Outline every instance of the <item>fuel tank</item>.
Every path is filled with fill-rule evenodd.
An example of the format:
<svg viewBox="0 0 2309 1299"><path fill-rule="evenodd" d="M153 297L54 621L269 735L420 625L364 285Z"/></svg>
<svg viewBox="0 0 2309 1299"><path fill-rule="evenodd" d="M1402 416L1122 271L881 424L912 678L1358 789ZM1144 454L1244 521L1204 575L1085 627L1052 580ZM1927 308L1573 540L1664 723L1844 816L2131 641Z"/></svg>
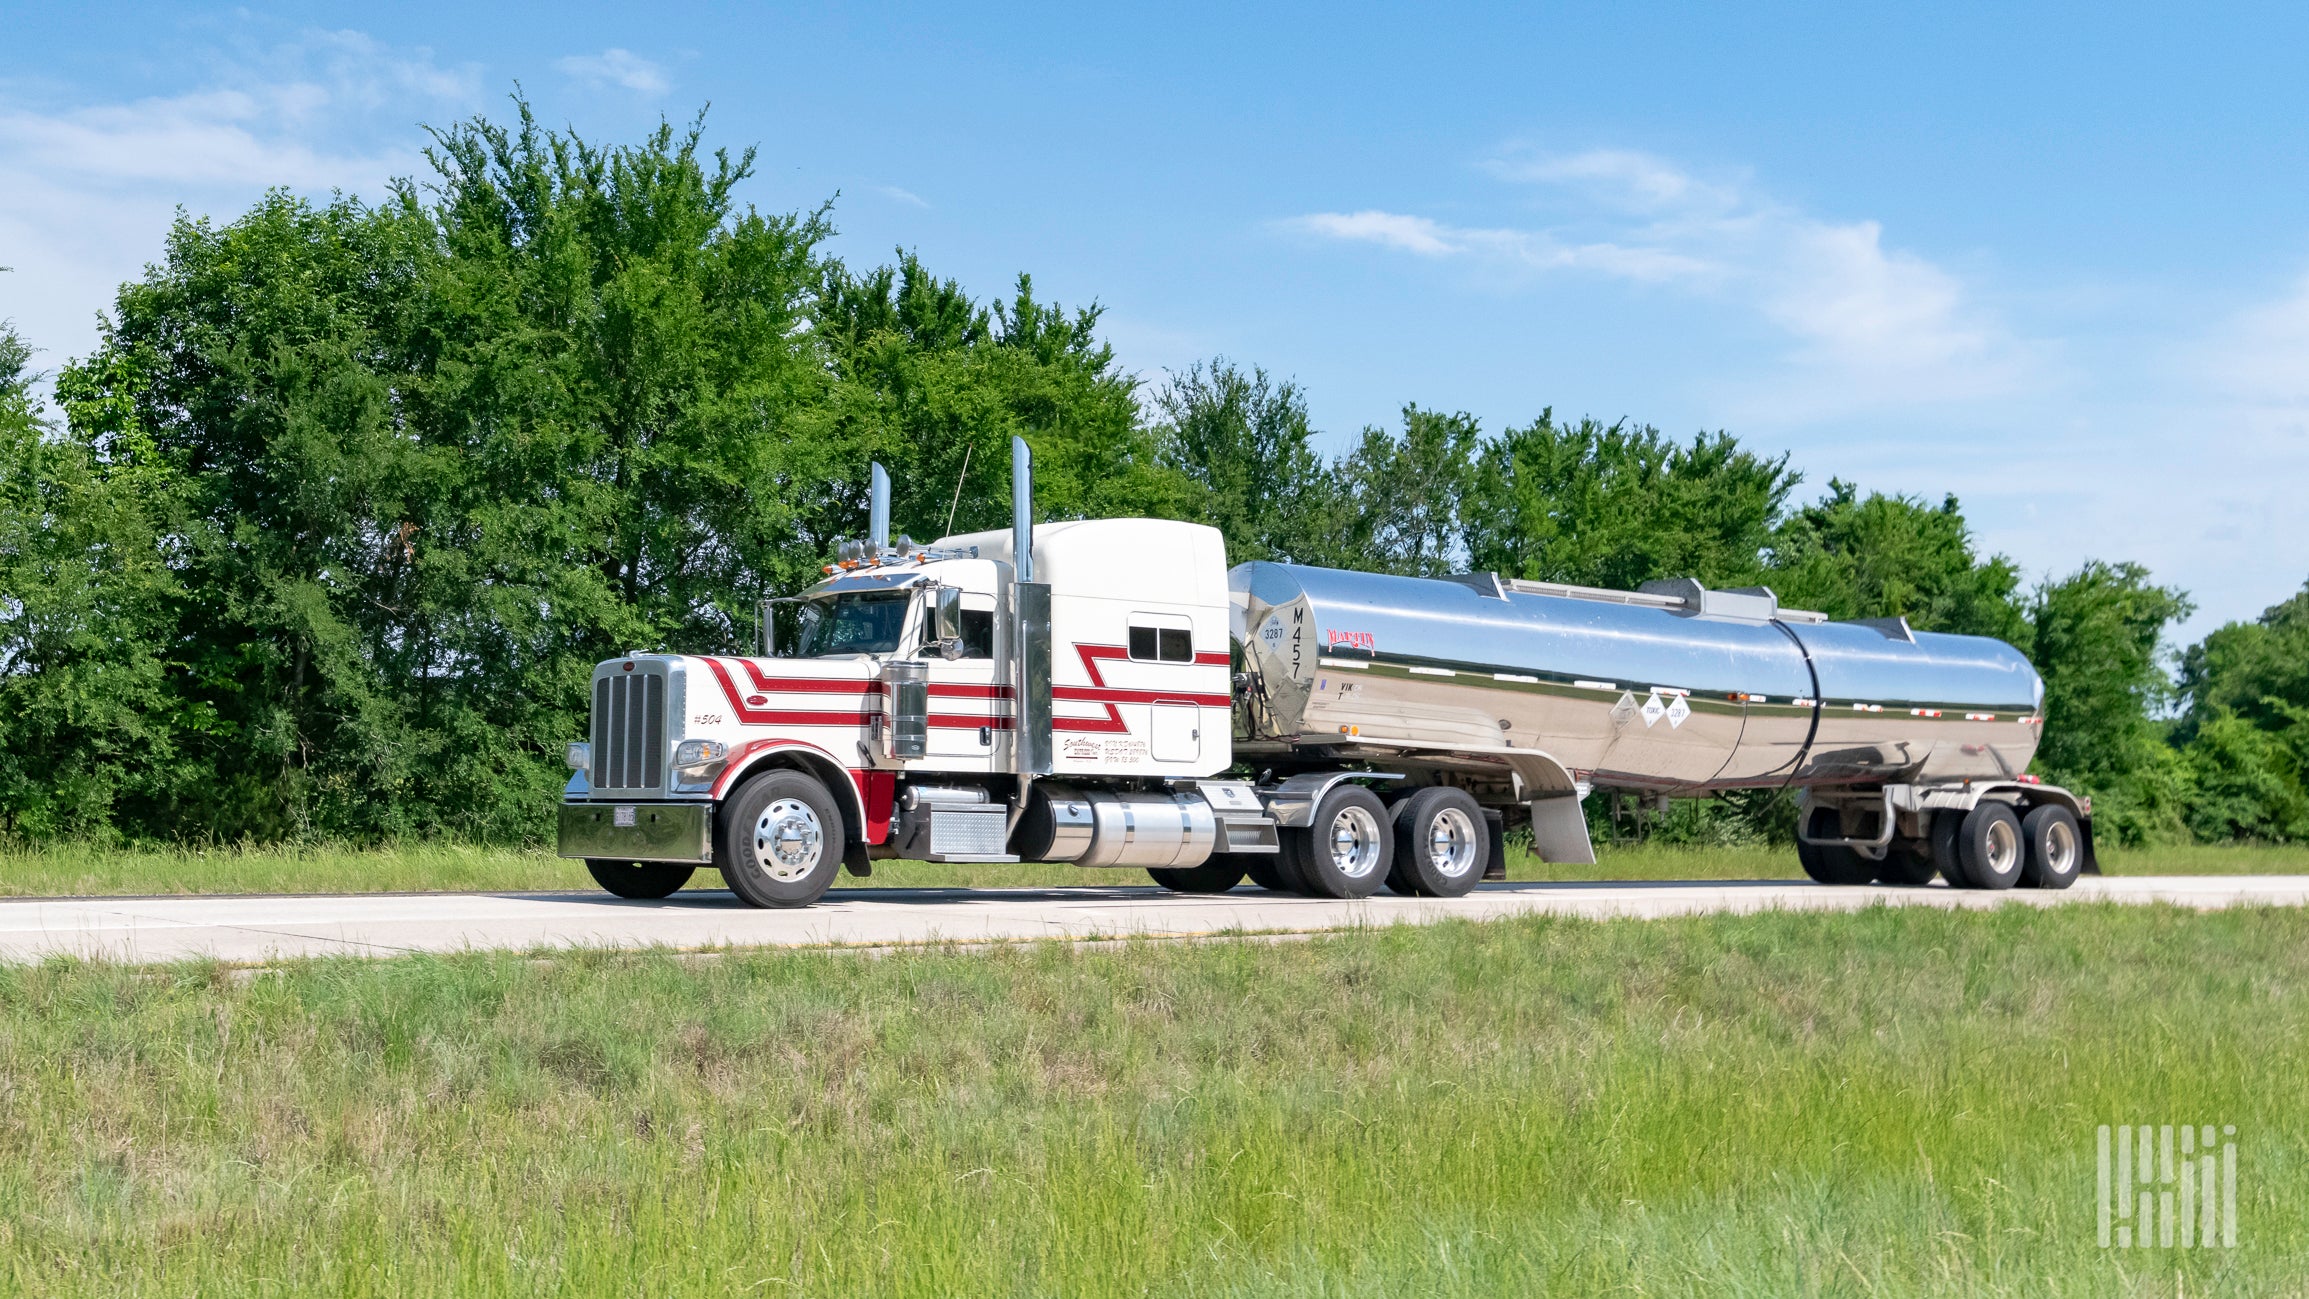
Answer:
<svg viewBox="0 0 2309 1299"><path fill-rule="evenodd" d="M1628 592L1475 576L1412 578L1269 563L1247 563L1229 573L1237 634L1250 678L1241 721L1248 738L1305 747L1364 746L1415 752L1539 750L1596 784L1668 792L1789 784L1917 783L2016 776L2033 756L2040 727L2041 679L2017 649L1990 638L1913 632L1900 619L1839 622L1780 607L1768 590L1710 592L1687 580Z"/></svg>

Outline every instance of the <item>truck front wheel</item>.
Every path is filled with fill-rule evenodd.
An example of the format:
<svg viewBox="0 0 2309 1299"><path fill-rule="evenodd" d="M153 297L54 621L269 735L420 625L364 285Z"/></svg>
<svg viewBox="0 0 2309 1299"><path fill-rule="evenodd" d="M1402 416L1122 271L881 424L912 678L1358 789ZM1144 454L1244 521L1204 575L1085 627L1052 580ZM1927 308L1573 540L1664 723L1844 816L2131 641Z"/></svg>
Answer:
<svg viewBox="0 0 2309 1299"><path fill-rule="evenodd" d="M844 845L843 825L837 804L819 781L800 771L774 770L750 778L722 806L717 824L715 858L727 884L742 901L754 907L799 907L813 904L827 891L841 867Z"/></svg>

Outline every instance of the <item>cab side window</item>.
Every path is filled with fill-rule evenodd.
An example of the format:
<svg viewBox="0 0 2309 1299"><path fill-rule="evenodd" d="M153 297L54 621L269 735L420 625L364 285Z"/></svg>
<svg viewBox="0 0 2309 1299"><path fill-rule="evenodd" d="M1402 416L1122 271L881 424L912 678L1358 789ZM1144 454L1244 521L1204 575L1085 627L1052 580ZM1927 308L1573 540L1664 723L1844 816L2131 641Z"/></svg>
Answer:
<svg viewBox="0 0 2309 1299"><path fill-rule="evenodd" d="M1146 625L1134 620L1128 630L1128 655L1131 660L1141 661L1191 663L1193 659L1191 631L1184 627Z"/></svg>
<svg viewBox="0 0 2309 1299"><path fill-rule="evenodd" d="M962 657L970 659L985 659L993 657L994 614L992 610L980 610L965 608L961 611L961 637L963 648Z"/></svg>

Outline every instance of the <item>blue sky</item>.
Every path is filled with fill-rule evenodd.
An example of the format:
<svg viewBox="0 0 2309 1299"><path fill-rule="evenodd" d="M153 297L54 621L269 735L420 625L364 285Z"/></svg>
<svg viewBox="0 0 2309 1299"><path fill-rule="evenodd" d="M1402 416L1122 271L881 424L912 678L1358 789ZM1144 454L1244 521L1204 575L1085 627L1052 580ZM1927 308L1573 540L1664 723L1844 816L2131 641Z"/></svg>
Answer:
<svg viewBox="0 0 2309 1299"><path fill-rule="evenodd" d="M0 61L0 265L0 305L53 365L88 348L111 288L156 254L172 207L229 217L268 185L369 194L420 168L421 124L503 109L517 81L548 121L621 140L710 102L709 141L762 147L749 201L768 210L835 202L839 253L872 262L902 244L986 296L1029 270L1044 294L1098 302L1125 364L1148 377L1218 353L1300 380L1331 446L1411 402L1475 412L1492 429L1555 410L1651 423L1679 436L1717 427L1794 457L1812 494L1837 475L1871 488L1961 497L1984 542L2041 575L2096 557L2139 560L2198 600L2191 634L2284 598L2309 571L2309 9L2276 6L2159 12L2140 7L1553 7L1004 9L556 6L546 17L469 5L237 7L90 4L10 14Z"/></svg>

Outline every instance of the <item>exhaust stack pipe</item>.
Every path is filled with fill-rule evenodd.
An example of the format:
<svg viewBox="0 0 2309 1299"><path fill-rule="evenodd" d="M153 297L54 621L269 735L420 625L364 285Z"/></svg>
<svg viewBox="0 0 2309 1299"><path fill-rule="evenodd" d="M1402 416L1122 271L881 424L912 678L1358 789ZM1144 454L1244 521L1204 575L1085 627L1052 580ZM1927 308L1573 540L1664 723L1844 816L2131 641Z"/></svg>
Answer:
<svg viewBox="0 0 2309 1299"><path fill-rule="evenodd" d="M1032 552L1033 526L1031 450L1021 437L1014 436L1011 445L1013 492L1013 563L1017 582L1030 582L1034 580Z"/></svg>
<svg viewBox="0 0 2309 1299"><path fill-rule="evenodd" d="M878 556L888 551L890 542L890 506L891 480L883 466L876 462L871 465L870 516L868 555Z"/></svg>

